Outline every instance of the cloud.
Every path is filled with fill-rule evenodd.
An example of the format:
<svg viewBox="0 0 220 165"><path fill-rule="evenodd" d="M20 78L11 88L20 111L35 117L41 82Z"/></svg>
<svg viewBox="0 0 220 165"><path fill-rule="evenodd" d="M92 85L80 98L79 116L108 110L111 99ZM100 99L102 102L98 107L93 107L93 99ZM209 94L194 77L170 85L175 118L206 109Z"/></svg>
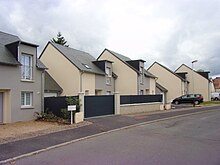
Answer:
<svg viewBox="0 0 220 165"><path fill-rule="evenodd" d="M88 52L97 57L105 47L130 57L132 59L141 59L145 60L148 66L157 61L174 70L183 63L191 66L191 61L197 58L198 62L195 65L195 69L211 70L211 75L220 74L219 62L220 20L220 0L214 0L210 1L206 0L165 0L139 0L135 1L117 0L108 0L104 1L100 0L73 0L65 0L61 1L57 0L37 0L33 1L25 0L0 0L0 20L1 18L0 30L17 35L24 40L35 43L40 45L39 53L49 40L56 36L57 32L60 31L66 39L71 47Z"/></svg>

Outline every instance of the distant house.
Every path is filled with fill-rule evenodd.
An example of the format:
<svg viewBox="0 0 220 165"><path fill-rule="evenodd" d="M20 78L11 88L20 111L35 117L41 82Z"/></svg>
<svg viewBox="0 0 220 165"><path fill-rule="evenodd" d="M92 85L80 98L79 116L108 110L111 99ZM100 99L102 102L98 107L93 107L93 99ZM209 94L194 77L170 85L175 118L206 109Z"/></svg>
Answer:
<svg viewBox="0 0 220 165"><path fill-rule="evenodd" d="M209 72L198 72L191 69L191 68L184 64L183 64L178 68L176 69L175 73L178 74L185 74L185 77L188 82L189 82L188 89L188 93L198 93L203 95L205 101L206 101L210 100L211 84L211 82L209 78Z"/></svg>
<svg viewBox="0 0 220 165"><path fill-rule="evenodd" d="M44 85L44 71L46 68L37 57L37 45L23 41L17 36L2 32L0 32L0 95L0 123L8 123L20 121L30 120L34 119L34 113L43 110L44 100L43 101Z"/></svg>
<svg viewBox="0 0 220 165"><path fill-rule="evenodd" d="M217 78L213 79L213 83L215 91L216 92L220 92L220 77L215 77Z"/></svg>
<svg viewBox="0 0 220 165"><path fill-rule="evenodd" d="M184 78L185 74L181 75L179 75L175 73L166 67L161 64L157 62L155 62L146 70L151 73L157 77L157 84L158 82L157 88L161 90L162 91L166 92L166 102L169 102L175 98L182 95L187 94L188 90L188 81Z"/></svg>
<svg viewBox="0 0 220 165"><path fill-rule="evenodd" d="M155 82L156 77L144 69L144 60L132 60L129 58L125 56L115 52L108 49L104 49L104 50L97 59L97 61L106 60L113 61L112 66L114 73L118 76L116 80L115 81L115 91L118 92L122 95L130 95L155 94L156 90L156 80Z"/></svg>
<svg viewBox="0 0 220 165"><path fill-rule="evenodd" d="M64 96L78 95L79 92L83 92L87 95L100 95L113 94L114 90L114 80L117 76L112 72L112 62L107 60L100 61L96 61L94 57L88 53L54 43L48 42L40 56L40 58L45 65L49 68L48 71L49 75L55 80L62 90L61 95ZM49 84L46 84L47 87L50 88Z"/></svg>

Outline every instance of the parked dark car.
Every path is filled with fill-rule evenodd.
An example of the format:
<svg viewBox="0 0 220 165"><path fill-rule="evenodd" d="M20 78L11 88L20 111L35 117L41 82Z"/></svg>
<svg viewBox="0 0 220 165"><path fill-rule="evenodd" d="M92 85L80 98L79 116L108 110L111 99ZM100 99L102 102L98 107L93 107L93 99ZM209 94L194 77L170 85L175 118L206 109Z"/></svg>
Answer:
<svg viewBox="0 0 220 165"><path fill-rule="evenodd" d="M174 99L172 102L172 103L177 105L178 104L187 103L191 103L197 105L203 102L203 96L200 94L186 94L188 95L184 95Z"/></svg>

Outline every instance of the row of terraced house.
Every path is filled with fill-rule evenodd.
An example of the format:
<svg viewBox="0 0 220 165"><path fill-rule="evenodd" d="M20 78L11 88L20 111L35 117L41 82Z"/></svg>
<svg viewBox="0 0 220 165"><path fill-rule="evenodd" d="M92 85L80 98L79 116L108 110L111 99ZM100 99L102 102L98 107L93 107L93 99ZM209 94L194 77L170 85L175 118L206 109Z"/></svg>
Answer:
<svg viewBox="0 0 220 165"><path fill-rule="evenodd" d="M210 100L210 87L209 72L196 72L183 63L176 71L172 71L166 67L157 62L153 63L147 70L145 67L145 60L141 59L133 60L125 56L108 49L104 49L96 59L88 53L51 42L48 42L39 57L37 57L37 51L38 45L21 40L18 36L2 32L0 32L0 123L9 123L34 119L34 112L40 112L44 110L44 97L59 96L71 96L83 93L86 95L112 95L116 93L123 95L148 95L163 94L164 103L168 103L174 98L187 93L200 93L204 96L204 100ZM192 88L192 76L196 85Z"/></svg>

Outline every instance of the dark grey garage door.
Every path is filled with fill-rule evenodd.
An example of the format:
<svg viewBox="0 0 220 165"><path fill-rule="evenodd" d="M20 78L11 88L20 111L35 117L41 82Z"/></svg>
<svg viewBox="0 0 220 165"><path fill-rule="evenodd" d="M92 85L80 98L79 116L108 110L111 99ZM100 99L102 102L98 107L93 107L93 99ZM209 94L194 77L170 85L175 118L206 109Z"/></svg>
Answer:
<svg viewBox="0 0 220 165"><path fill-rule="evenodd" d="M3 94L4 93L0 92L0 123L4 122L3 121Z"/></svg>
<svg viewBox="0 0 220 165"><path fill-rule="evenodd" d="M110 115L114 114L114 95L105 95L103 96L85 96L84 101L84 106L85 116L86 118L91 117L99 116Z"/></svg>

